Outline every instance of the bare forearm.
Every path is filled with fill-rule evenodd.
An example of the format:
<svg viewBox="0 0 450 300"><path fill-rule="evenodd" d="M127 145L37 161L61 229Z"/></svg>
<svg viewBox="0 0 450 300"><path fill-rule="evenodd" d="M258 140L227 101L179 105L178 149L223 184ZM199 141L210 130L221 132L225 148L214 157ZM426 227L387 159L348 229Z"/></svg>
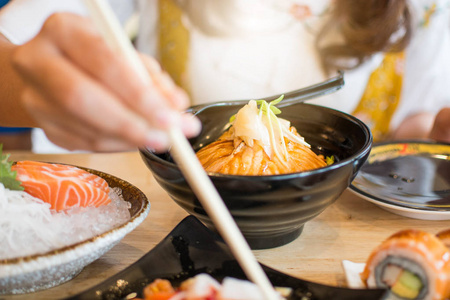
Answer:
<svg viewBox="0 0 450 300"><path fill-rule="evenodd" d="M33 119L28 114L22 105L20 98L22 90L22 82L18 75L13 68L11 62L12 52L16 46L10 43L4 36L0 34L0 114L0 126L29 127L35 127L36 125Z"/></svg>

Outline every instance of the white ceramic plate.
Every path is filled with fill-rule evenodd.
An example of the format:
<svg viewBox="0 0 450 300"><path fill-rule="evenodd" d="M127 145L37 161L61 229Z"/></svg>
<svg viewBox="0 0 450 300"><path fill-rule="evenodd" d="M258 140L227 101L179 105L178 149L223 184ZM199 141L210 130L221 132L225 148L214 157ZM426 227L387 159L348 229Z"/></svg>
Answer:
<svg viewBox="0 0 450 300"><path fill-rule="evenodd" d="M147 198L139 189L127 182L111 175L90 169L82 168L105 179L111 187L120 187L125 200L131 204L130 212L131 217L128 222L101 234L81 242L42 254L34 255L11 259L0 260L0 294L19 294L38 291L59 285L71 279L81 272L83 268L103 255L119 242L123 237L139 225L146 217L150 209L150 204Z"/></svg>
<svg viewBox="0 0 450 300"><path fill-rule="evenodd" d="M373 203L388 211L402 216L419 219L434 220L450 220L450 144L437 143L418 141L404 141L402 142L375 144L367 161L363 166L349 188L364 199Z"/></svg>

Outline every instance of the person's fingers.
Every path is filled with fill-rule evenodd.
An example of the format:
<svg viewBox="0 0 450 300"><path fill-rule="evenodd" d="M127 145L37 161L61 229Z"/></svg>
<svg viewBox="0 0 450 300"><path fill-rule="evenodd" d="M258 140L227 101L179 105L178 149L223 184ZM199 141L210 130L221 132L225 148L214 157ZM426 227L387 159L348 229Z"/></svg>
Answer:
<svg viewBox="0 0 450 300"><path fill-rule="evenodd" d="M151 77L152 81L156 84L161 92L169 99L170 103L174 109L179 110L184 110L188 107L190 103L189 98L186 92L175 84L171 78L168 73L162 70L158 62L153 58L145 55L141 55L142 60Z"/></svg>
<svg viewBox="0 0 450 300"><path fill-rule="evenodd" d="M182 114L181 118L183 126L181 128L184 134L189 138L197 136L200 132L202 127L200 122L198 118L190 114L185 113L187 114Z"/></svg>
<svg viewBox="0 0 450 300"><path fill-rule="evenodd" d="M34 64L34 67L38 68L40 72L23 72L24 76L30 81L34 83L34 87L45 97L46 101L52 101L47 105L56 105L61 111L61 113L73 116L80 120L84 121L87 125L98 131L110 134L116 134L133 141L136 143L143 143L142 137L148 129L147 122L143 118L127 108L117 97L104 88L88 78L71 64L62 57L56 55L51 57L43 56L38 64Z"/></svg>
<svg viewBox="0 0 450 300"><path fill-rule="evenodd" d="M172 126L179 126L187 136L194 136L200 129L200 122L196 118L184 116L176 110L186 105L187 97L157 65L149 66L151 83L143 82L122 56L115 55L101 37L83 17L68 14L56 14L46 22L40 34L35 39L17 49L13 56L13 65L34 92L28 92L28 97L24 97L26 106L31 113L59 144L66 142L69 148L80 144L82 148L103 149L103 145L133 145L138 147L145 146L160 150L168 147L168 136L165 131ZM80 138L71 141L63 137L63 132L79 134ZM143 58L153 64L153 60Z"/></svg>
<svg viewBox="0 0 450 300"><path fill-rule="evenodd" d="M151 82L144 81L124 57L115 53L103 39L90 21L82 17L70 14L60 14L52 17L47 21L48 25L53 30L47 30L45 35L59 46L64 55L74 62L98 81L103 84L116 94L136 113L140 115L145 119L153 126L160 129L167 129L173 122L177 122L178 118L178 114L172 109L167 101L168 99L177 98L173 95L180 93L164 93L159 87ZM67 27L72 23L78 22L82 25ZM86 49L89 49L89 55L86 55ZM80 41L74 44L73 40ZM170 77L165 79L170 81ZM157 116L154 112L158 112Z"/></svg>
<svg viewBox="0 0 450 300"><path fill-rule="evenodd" d="M137 148L135 144L128 143L121 138L111 137L101 135L97 135L94 137L88 137L87 135L77 134L73 131L68 131L55 124L50 123L46 125L45 132L50 141L69 150L83 150L99 152L106 152L129 151ZM156 132L152 130L148 132L148 141L145 146L161 153L164 151L170 146L167 135L163 132Z"/></svg>
<svg viewBox="0 0 450 300"><path fill-rule="evenodd" d="M61 111L57 105L48 105L47 99L41 95L34 89L30 87L26 87L21 96L21 100L25 107L33 118L36 120L38 126L46 131L49 126L57 126L61 130L84 138L85 139L89 140L93 139L99 135L99 132L84 122L80 122L79 119L69 114L61 113Z"/></svg>
<svg viewBox="0 0 450 300"><path fill-rule="evenodd" d="M447 108L444 108L436 115L434 123L431 131L429 137L432 139L439 141L450 143L450 107L445 107Z"/></svg>
<svg viewBox="0 0 450 300"><path fill-rule="evenodd" d="M56 144L70 150L74 150L107 151L105 152L131 150L144 144L137 145L123 139L114 135L108 135L98 131L94 128L89 126L85 123L79 122L77 118L72 118L71 114L62 114L55 106L47 105L46 99L33 89L27 87L22 96L22 100L31 113L38 120L38 125L45 131L48 138ZM169 147L169 140L167 132L151 129L146 132L145 141L145 146L161 152L165 150Z"/></svg>
<svg viewBox="0 0 450 300"><path fill-rule="evenodd" d="M118 136L137 146L147 145L149 127L147 121L123 105L121 101L104 88L88 78L80 71L62 57L55 54L51 56L42 55L39 61L29 65L25 61L25 68L22 60L19 68L25 78L35 86L45 99L46 105L53 107L54 111L46 117L58 119L63 118L60 122L67 122L72 118L71 122L86 124L94 133L112 136ZM160 114L160 119L164 119L163 112L155 111L155 120ZM35 113L32 108L28 110L31 114Z"/></svg>
<svg viewBox="0 0 450 300"><path fill-rule="evenodd" d="M84 136L78 135L71 132L64 131L58 126L47 126L45 131L46 135L50 141L57 145L60 145L69 150L82 150L100 152L107 152L128 151L136 148L134 145L124 142L123 139L110 138L102 136L99 136L95 139L88 139Z"/></svg>

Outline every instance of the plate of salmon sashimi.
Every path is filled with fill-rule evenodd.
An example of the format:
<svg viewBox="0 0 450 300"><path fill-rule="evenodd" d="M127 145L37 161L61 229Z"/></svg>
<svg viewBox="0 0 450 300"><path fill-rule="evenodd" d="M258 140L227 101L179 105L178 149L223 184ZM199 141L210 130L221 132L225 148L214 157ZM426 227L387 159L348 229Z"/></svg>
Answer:
<svg viewBox="0 0 450 300"><path fill-rule="evenodd" d="M71 279L81 272L84 267L100 257L108 251L145 219L150 209L150 205L147 198L139 189L127 182L111 175L99 171L70 165L30 161L8 162L8 155L2 155L0 148L0 295L31 293L58 285Z"/></svg>

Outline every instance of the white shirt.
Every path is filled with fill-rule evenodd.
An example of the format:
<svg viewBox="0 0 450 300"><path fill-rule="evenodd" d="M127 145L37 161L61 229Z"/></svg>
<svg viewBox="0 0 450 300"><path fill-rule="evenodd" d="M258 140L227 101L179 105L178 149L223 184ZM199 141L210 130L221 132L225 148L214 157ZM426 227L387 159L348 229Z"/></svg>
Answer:
<svg viewBox="0 0 450 300"><path fill-rule="evenodd" d="M192 97L195 104L214 101L225 100L261 98L294 90L325 80L327 76L323 73L315 46L316 35L326 20L326 16L321 18L315 16L322 14L330 0L226 0L178 0L185 12L184 23L190 32L189 61L188 75ZM450 83L450 4L448 0L411 0L409 4L412 12L414 34L411 42L406 51L405 71L402 89L402 100L393 117L391 125L395 127L407 116L418 112L429 111L435 113L443 107L450 105L450 93L446 88ZM319 98L310 102L324 105L350 113L355 109L365 89L370 75L382 60L382 54L378 54L356 69L345 73L346 84L343 89L331 95ZM151 18L147 17L141 18L143 31L139 45L147 54L157 55L154 42L156 31L147 29L157 24L154 13ZM289 12L289 8L294 4L309 6L313 16L304 22L299 22ZM157 11L157 2L142 0L138 2L143 13ZM426 9L430 8L436 4L436 11L431 18L427 27L421 26Z"/></svg>

